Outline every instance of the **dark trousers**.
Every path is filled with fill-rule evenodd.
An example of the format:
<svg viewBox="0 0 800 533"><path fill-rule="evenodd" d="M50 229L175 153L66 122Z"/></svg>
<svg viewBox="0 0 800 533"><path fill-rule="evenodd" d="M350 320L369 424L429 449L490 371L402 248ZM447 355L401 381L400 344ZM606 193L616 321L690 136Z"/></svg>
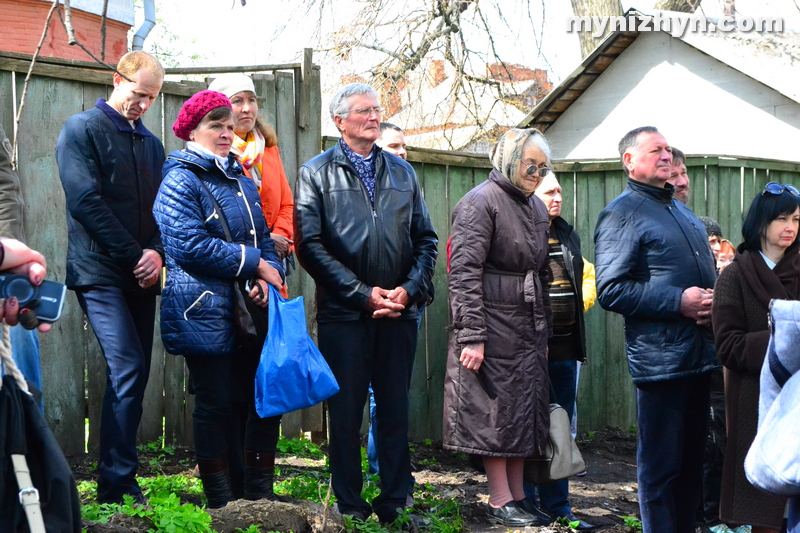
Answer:
<svg viewBox="0 0 800 533"><path fill-rule="evenodd" d="M318 336L320 349L339 383L340 391L328 400L330 423L330 466L333 490L338 502L339 510L346 514L359 511L369 514L373 510L383 522L395 520L397 509L404 508L410 473L408 442L408 387L411 364L409 360L415 354L417 330L415 321L365 318L357 321L319 324ZM361 496L363 478L359 430L370 383L373 390L376 403L378 461L380 465L381 493L372 503L372 508Z"/></svg>
<svg viewBox="0 0 800 533"><path fill-rule="evenodd" d="M726 423L724 385L724 375L722 367L711 372L711 384L709 418L709 426L703 466L703 497L701 507L701 518L706 525L712 526L720 523L719 514L719 509L724 453L726 442Z"/></svg>
<svg viewBox="0 0 800 533"><path fill-rule="evenodd" d="M710 383L710 373L663 381L637 384L638 416L638 429L637 470L639 503L644 533L689 533L694 531L694 517L702 492L702 465L707 433Z"/></svg>
<svg viewBox="0 0 800 533"><path fill-rule="evenodd" d="M140 489L135 479L138 463L136 444L136 435L141 418L143 396L149 376L155 316L155 296L143 296L124 292L118 288L106 286L95 286L89 290L76 293L81 307L94 331L107 364L105 393L100 424L100 452L98 488L98 502L118 502L124 494L137 494Z"/></svg>
<svg viewBox="0 0 800 533"><path fill-rule="evenodd" d="M573 417L576 397L577 375L577 361L561 361L548 364L549 377L555 393L555 401L565 409L571 421ZM544 485L538 486L524 482L525 495L536 503L536 492L538 491L539 501L543 509L557 517L565 516L572 511L569 501L569 480L565 479Z"/></svg>
<svg viewBox="0 0 800 533"><path fill-rule="evenodd" d="M259 453L275 451L279 435L281 416L260 418L255 409L254 392L254 378L261 354L243 352L217 356L185 356L186 362L190 372L192 389L195 395L195 405L193 420L195 451L198 458L208 460L227 456L229 472L234 490L238 491L244 478L244 449Z"/></svg>

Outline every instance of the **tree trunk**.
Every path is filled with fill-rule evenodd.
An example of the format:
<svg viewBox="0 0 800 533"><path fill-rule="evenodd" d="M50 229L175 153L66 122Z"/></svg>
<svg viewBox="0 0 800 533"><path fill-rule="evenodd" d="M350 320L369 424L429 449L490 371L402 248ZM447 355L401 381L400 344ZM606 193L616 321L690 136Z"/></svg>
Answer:
<svg viewBox="0 0 800 533"><path fill-rule="evenodd" d="M619 16L623 15L622 5L620 0L571 0L574 14L578 17L591 16ZM580 42L581 52L582 58L586 58L596 47L603 39L608 32L608 25L604 34L598 37L593 37L591 28L582 30L578 33Z"/></svg>
<svg viewBox="0 0 800 533"><path fill-rule="evenodd" d="M694 13L701 3L701 0L658 0L654 6L654 9L670 11L674 11L688 13Z"/></svg>

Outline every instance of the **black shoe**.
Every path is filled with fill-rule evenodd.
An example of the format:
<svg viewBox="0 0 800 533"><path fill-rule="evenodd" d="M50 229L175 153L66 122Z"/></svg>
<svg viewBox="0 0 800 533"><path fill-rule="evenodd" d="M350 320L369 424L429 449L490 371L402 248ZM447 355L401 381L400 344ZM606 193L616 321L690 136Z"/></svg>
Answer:
<svg viewBox="0 0 800 533"><path fill-rule="evenodd" d="M578 522L578 526L571 526L573 530L580 531L589 531L594 529L599 526L590 524L579 519L570 511L570 512L561 517L559 517L555 520L565 519L570 523Z"/></svg>
<svg viewBox="0 0 800 533"><path fill-rule="evenodd" d="M344 517L345 516L349 516L353 519L357 519L362 521L362 522L367 520L372 513L356 508L349 508L351 509L340 510L340 514Z"/></svg>
<svg viewBox="0 0 800 533"><path fill-rule="evenodd" d="M490 504L486 503L486 517L489 522L496 523L508 527L523 527L531 525L535 525L536 519L534 516L524 511L518 507L515 501L511 500L503 506L499 508L492 507Z"/></svg>
<svg viewBox="0 0 800 533"><path fill-rule="evenodd" d="M536 522L532 525L541 526L546 526L552 524L555 519L554 517L537 506L530 498L527 497L515 502L519 508L536 518Z"/></svg>

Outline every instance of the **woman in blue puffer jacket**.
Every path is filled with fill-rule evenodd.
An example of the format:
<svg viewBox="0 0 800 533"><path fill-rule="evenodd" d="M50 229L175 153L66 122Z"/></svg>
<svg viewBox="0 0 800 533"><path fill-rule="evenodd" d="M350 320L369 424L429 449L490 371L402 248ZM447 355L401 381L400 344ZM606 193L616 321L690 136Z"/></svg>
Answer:
<svg viewBox="0 0 800 533"><path fill-rule="evenodd" d="M280 289L283 284L283 272L263 216L258 192L253 181L245 176L235 157L229 154L234 133L234 120L230 102L224 94L202 90L184 104L173 127L175 134L188 142L186 149L172 152L164 165L162 182L153 210L162 235L168 273L161 304L161 332L166 351L184 356L190 372L190 384L196 396L193 420L195 451L209 508L218 508L242 496L250 499L275 498L272 486L275 452L281 416L261 419L255 411L253 392L254 375L260 358L260 348L245 346L238 337L234 323L235 284L240 280L251 280L250 296L259 307L267 307L267 282ZM214 199L227 222L233 243L226 239Z"/></svg>

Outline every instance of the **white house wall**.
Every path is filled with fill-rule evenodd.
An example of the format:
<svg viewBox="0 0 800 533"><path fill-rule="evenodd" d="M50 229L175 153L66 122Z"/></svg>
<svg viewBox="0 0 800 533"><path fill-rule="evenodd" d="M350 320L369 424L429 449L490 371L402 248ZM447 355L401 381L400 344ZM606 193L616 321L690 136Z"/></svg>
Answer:
<svg viewBox="0 0 800 533"><path fill-rule="evenodd" d="M556 159L586 160L618 157L617 143L626 132L636 127L650 125L658 127L672 144L689 154L714 154L800 161L800 104L677 39L661 32L641 34L610 66L560 117L546 132Z"/></svg>

